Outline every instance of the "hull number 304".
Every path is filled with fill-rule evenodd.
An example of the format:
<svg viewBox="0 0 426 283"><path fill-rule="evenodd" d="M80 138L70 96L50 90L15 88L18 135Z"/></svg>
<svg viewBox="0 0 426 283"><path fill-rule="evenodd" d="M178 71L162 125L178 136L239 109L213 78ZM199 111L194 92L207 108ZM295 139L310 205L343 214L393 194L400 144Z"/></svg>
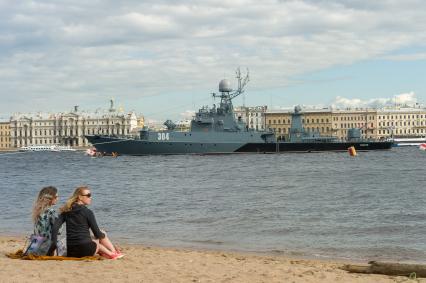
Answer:
<svg viewBox="0 0 426 283"><path fill-rule="evenodd" d="M158 133L157 140L169 140L169 133Z"/></svg>

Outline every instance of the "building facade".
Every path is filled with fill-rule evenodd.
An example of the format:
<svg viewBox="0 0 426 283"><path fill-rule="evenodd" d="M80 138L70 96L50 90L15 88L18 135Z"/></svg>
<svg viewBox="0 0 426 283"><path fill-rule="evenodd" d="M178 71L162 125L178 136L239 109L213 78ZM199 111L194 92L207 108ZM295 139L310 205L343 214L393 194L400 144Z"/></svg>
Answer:
<svg viewBox="0 0 426 283"><path fill-rule="evenodd" d="M378 110L377 115L377 136L379 139L392 138L405 138L426 137L426 109L422 108L393 108L391 109L382 109Z"/></svg>
<svg viewBox="0 0 426 283"><path fill-rule="evenodd" d="M240 119L245 122L248 127L248 128L256 130L261 131L265 130L265 113L267 110L267 106L260 106L250 107L240 106L234 108L234 114L236 119Z"/></svg>
<svg viewBox="0 0 426 283"><path fill-rule="evenodd" d="M342 140L346 139L349 129L353 128L357 128L361 130L361 134L362 138L369 139L377 139L377 109L348 109L344 110L331 110L332 124L332 135L337 137Z"/></svg>
<svg viewBox="0 0 426 283"><path fill-rule="evenodd" d="M0 124L0 150L7 150L11 148L10 137L10 122L8 121L1 121Z"/></svg>
<svg viewBox="0 0 426 283"><path fill-rule="evenodd" d="M421 137L426 137L426 108L389 108L387 109L353 109L337 110L331 109L311 110L313 109L302 110L302 123L305 130L309 132L315 131L324 136L335 136L342 140L347 139L348 129L355 128L361 129L362 138L369 139L408 138ZM294 110L274 110L265 112L266 129L272 129L276 134L278 139L285 140L288 138L289 130L291 126L291 116Z"/></svg>
<svg viewBox="0 0 426 283"><path fill-rule="evenodd" d="M333 132L332 129L332 114L330 110L326 109L315 109L303 110L302 108L302 121L303 127L306 132L315 132L321 135L326 136L331 136ZM266 128L274 131L276 135L278 140L288 140L291 126L292 119L292 115L294 112L294 110L287 109L285 110L272 110L265 112Z"/></svg>
<svg viewBox="0 0 426 283"><path fill-rule="evenodd" d="M118 113L111 107L108 111L92 113L79 112L76 106L74 112L54 114L39 114L35 115L21 114L11 117L10 124L10 140L11 146L17 148L30 145L52 145L56 144L74 146L72 147L88 146L89 144L84 135L89 134L116 135L127 135L131 133L132 129L136 128L138 122L135 113L131 112L126 114Z"/></svg>

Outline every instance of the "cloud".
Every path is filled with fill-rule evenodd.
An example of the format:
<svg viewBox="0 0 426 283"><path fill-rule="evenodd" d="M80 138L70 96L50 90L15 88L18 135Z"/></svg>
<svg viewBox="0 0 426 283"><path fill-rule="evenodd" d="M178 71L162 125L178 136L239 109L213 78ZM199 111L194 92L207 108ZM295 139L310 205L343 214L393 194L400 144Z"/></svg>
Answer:
<svg viewBox="0 0 426 283"><path fill-rule="evenodd" d="M424 43L426 39L426 2L419 0L395 1L314 1L242 0L226 2L214 0L199 1L191 0L168 1L164 0L86 1L81 0L53 1L49 0L31 1L12 1L0 0L0 84L3 95L13 95L13 101L0 105L0 111L18 110L25 111L33 109L35 101L42 101L47 110L68 108L78 100L79 104L93 106L105 97L120 96L120 100L129 104L141 97L173 92L184 92L202 89L207 90L225 75L232 77L236 66L249 67L256 78L256 87L282 87L290 77L338 65L345 65L371 58L387 58L391 60L408 60L403 55L391 56L392 52L404 47Z"/></svg>
<svg viewBox="0 0 426 283"><path fill-rule="evenodd" d="M426 60L426 53L414 53L410 54L401 54L385 56L382 57L383 59L395 61L413 61L422 60Z"/></svg>
<svg viewBox="0 0 426 283"><path fill-rule="evenodd" d="M185 121L186 120L191 120L195 115L195 111L193 110L188 110L180 114L181 118L181 120Z"/></svg>
<svg viewBox="0 0 426 283"><path fill-rule="evenodd" d="M352 99L346 98L339 96L335 98L335 100L330 104L334 108L342 109L347 108L380 108L392 106L413 106L417 104L417 100L416 96L414 92L407 92L409 93L404 93L396 95L392 98L375 98L366 100L356 99L358 98Z"/></svg>

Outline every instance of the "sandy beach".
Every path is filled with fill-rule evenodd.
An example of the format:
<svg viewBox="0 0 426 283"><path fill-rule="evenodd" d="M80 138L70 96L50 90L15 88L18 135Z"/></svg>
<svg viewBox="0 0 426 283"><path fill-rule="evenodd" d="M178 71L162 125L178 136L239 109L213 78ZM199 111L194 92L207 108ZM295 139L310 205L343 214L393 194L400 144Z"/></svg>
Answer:
<svg viewBox="0 0 426 283"><path fill-rule="evenodd" d="M45 261L10 259L4 255L23 247L25 241L24 237L4 237L0 238L0 282L7 282L319 282L422 282L426 282L426 279L410 280L406 277L394 277L379 275L351 274L338 268L348 262L339 262L299 259L292 259L279 256L256 255L243 253L152 247L119 243L126 255L123 259L115 260L87 261Z"/></svg>

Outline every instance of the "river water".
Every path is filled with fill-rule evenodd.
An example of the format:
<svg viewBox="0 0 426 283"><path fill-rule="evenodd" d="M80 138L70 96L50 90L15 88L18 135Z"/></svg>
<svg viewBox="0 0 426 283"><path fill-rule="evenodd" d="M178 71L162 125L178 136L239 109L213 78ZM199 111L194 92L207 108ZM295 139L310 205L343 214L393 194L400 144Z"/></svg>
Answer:
<svg viewBox="0 0 426 283"><path fill-rule="evenodd" d="M61 205L78 185L90 185L93 196L92 208L100 226L107 230L112 238L123 242L176 247L185 247L272 253L297 256L362 260L395 260L415 262L426 262L426 227L425 152L412 148L395 148L389 151L359 152L355 159L344 152L269 154L146 156L138 157L130 156L91 158L79 152L0 153L0 211L0 235L25 235L31 233L31 205L42 186L53 185L58 187Z"/></svg>

